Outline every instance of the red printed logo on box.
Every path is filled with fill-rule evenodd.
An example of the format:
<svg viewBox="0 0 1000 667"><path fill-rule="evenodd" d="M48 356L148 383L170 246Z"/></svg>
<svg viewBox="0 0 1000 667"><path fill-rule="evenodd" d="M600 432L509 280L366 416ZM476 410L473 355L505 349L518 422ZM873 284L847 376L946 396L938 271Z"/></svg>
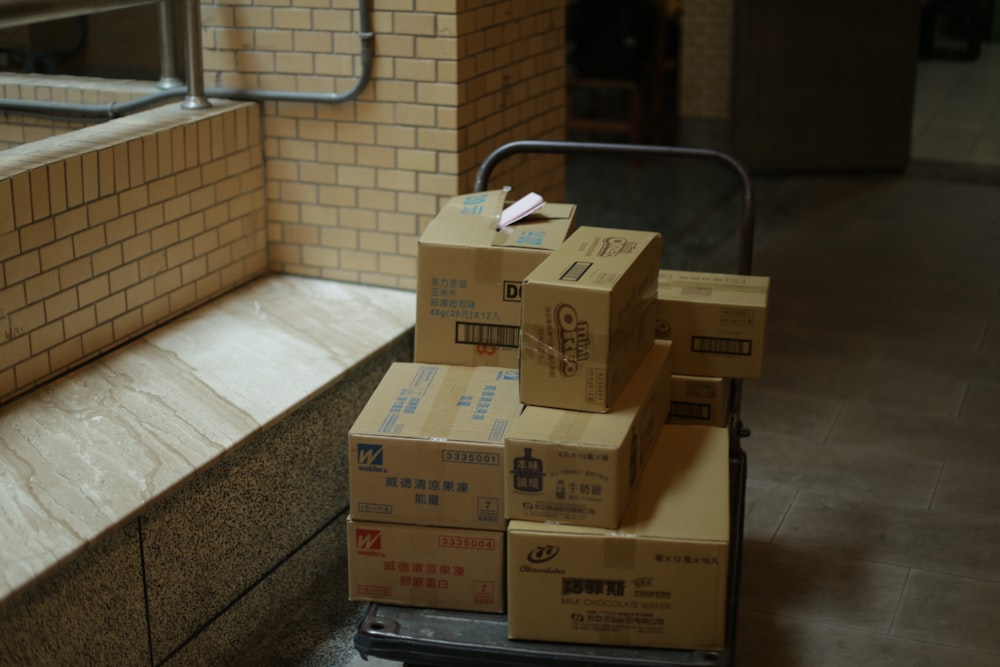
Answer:
<svg viewBox="0 0 1000 667"><path fill-rule="evenodd" d="M360 528L356 530L355 543L356 548L359 555L372 556L383 556L382 552L381 539L382 539L381 530L365 529Z"/></svg>

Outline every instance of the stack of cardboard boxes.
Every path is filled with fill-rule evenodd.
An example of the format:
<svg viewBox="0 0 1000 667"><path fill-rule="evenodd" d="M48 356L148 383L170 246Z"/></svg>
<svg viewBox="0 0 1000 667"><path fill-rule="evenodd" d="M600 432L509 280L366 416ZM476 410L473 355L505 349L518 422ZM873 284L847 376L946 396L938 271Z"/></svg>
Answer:
<svg viewBox="0 0 1000 667"><path fill-rule="evenodd" d="M677 424L698 424L726 426L730 417L729 408L732 380L758 379L762 371L769 278L764 276L720 274L671 270L659 272L656 337L675 342L674 374L669 422Z"/></svg>
<svg viewBox="0 0 1000 667"><path fill-rule="evenodd" d="M548 204L527 219L497 230L506 192L496 191L454 197L422 235L419 246L415 362L393 364L352 428L349 442L351 515L347 524L351 599L423 607L508 613L509 637L517 639L675 648L722 648L724 641L729 542L728 430L724 428L725 398L707 408L717 427L665 424L679 380L673 376L689 336L698 339L703 358L730 354L726 343L702 343L743 335L748 319L761 334L750 342L759 367L764 311L746 313L743 302L720 304L722 330L708 330L682 308L693 284L698 294L713 291L706 273L680 285L678 297L659 269L661 238L657 233L575 226L573 205ZM727 367L685 365L699 402L714 388L721 397Z"/></svg>

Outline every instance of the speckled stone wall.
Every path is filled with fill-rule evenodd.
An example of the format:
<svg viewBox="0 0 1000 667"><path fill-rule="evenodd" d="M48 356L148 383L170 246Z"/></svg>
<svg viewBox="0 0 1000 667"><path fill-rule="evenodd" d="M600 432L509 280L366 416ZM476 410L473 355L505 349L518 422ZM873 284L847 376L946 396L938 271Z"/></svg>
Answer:
<svg viewBox="0 0 1000 667"><path fill-rule="evenodd" d="M348 507L347 432L391 362L412 359L412 333L406 333L272 427L263 430L208 471L103 540L45 582L12 599L0 611L0 665L114 664L118 665L233 664L283 619L299 608L317 587L336 588L347 577L342 530ZM354 610L344 595L335 601L346 615Z"/></svg>
<svg viewBox="0 0 1000 667"><path fill-rule="evenodd" d="M86 551L64 568L58 576L51 578L0 608L0 666L30 665L39 667L89 664L148 665L148 656L139 535L137 523L133 521L104 539L100 544Z"/></svg>

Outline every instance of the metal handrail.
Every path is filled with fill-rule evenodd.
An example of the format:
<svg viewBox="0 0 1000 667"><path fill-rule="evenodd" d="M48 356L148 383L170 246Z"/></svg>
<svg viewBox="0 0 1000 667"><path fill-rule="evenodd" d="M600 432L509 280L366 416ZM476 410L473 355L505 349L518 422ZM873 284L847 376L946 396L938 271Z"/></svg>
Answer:
<svg viewBox="0 0 1000 667"><path fill-rule="evenodd" d="M374 36L368 0L358 0L361 71L352 87L344 93L313 93L253 89L205 88L202 66L200 0L185 0L185 28L187 52L186 85L171 86L168 82L176 81L172 74L172 24L165 21L170 0L9 0L0 0L0 28L21 25L142 5L160 3L161 60L170 60L161 64L160 91L134 100L101 104L84 104L14 99L0 99L0 110L65 116L69 114L90 117L114 118L157 105L169 99L184 98L182 108L195 109L209 106L208 97L264 102L269 101L285 101L327 104L345 103L360 96L372 79L374 60Z"/></svg>
<svg viewBox="0 0 1000 667"><path fill-rule="evenodd" d="M85 2L70 0L0 0L0 29L21 26L46 21L82 16L109 11L156 3L161 0L89 0Z"/></svg>

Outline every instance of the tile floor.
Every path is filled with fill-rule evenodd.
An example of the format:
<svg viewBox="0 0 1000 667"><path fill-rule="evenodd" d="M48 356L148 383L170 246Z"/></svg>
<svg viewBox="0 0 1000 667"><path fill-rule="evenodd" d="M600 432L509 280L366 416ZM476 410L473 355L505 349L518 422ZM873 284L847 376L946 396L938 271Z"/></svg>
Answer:
<svg viewBox="0 0 1000 667"><path fill-rule="evenodd" d="M739 665L984 664L1000 661L1000 641L992 630L1000 603L1000 401L1000 188L901 176L873 176L847 179L801 178L761 186L764 207L755 255L755 271L773 276L765 377L746 386L743 415L755 433L744 442L750 462L738 660Z"/></svg>
<svg viewBox="0 0 1000 667"><path fill-rule="evenodd" d="M983 43L981 56L975 61L945 60L921 60L918 65L911 153L915 159L976 164L1000 164L1000 42Z"/></svg>
<svg viewBox="0 0 1000 667"><path fill-rule="evenodd" d="M1000 232L1000 51L990 46L981 61L994 71L986 80L968 63L929 61L920 66L914 159L953 164L948 178L930 178L915 169L908 174L762 177L754 180L758 206L754 272L773 277L764 378L745 385L743 415L754 434L743 442L749 459L745 549L736 663L742 667L1000 664L1000 637L994 629L1000 606ZM732 180L709 175L692 166L667 175L651 165L614 165L596 177L603 187L586 188L587 176L596 168L581 161L570 166L571 192L597 224L615 224L628 203L630 224L645 226L666 220L664 264L726 271L735 255L723 210L739 209ZM985 182L962 182L963 165L995 166ZM976 112L956 100L962 91L979 96ZM399 664L356 658L352 665Z"/></svg>

